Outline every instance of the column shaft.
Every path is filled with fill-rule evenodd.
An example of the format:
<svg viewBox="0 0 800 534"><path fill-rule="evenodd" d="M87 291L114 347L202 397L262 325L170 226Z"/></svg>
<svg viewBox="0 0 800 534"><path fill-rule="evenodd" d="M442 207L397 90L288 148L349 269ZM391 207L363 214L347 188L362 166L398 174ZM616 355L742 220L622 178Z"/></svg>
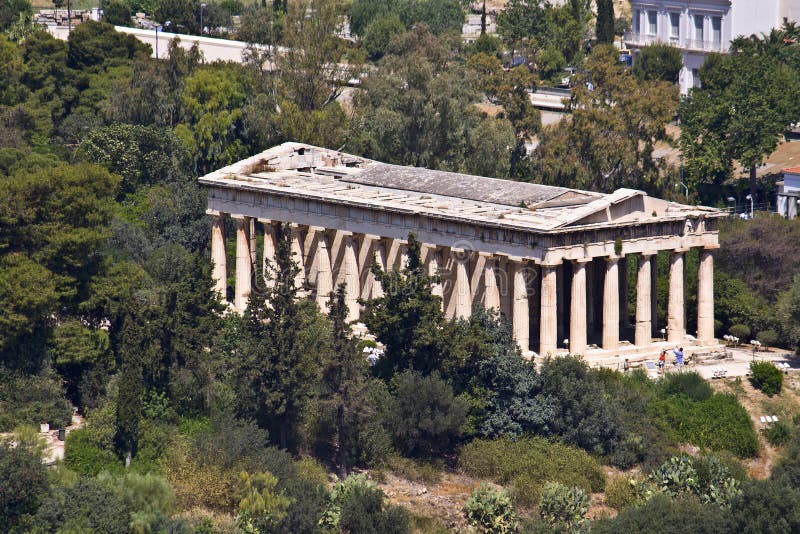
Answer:
<svg viewBox="0 0 800 534"><path fill-rule="evenodd" d="M384 243L376 240L374 248L375 253L374 256L374 260L381 269L386 273L386 247ZM384 296L384 291L382 285L378 280L373 278L372 292L371 297L374 299L380 298Z"/></svg>
<svg viewBox="0 0 800 534"><path fill-rule="evenodd" d="M226 300L227 276L227 263L225 242L224 229L224 218L222 214L214 215L212 219L212 234L211 253L213 265L212 270L212 278L214 281L214 289L219 295L222 300Z"/></svg>
<svg viewBox="0 0 800 534"><path fill-rule="evenodd" d="M305 276L303 254L303 242L301 238L301 229L296 225L291 225L291 261L294 262L299 270L295 276L295 285L298 290L302 290L305 282Z"/></svg>
<svg viewBox="0 0 800 534"><path fill-rule="evenodd" d="M332 271L331 266L330 254L327 243L327 237L323 234L320 236L316 251L316 262L317 266L316 279L316 301L323 313L327 313L330 294L333 289Z"/></svg>
<svg viewBox="0 0 800 534"><path fill-rule="evenodd" d="M252 269L252 262L250 254L250 241L249 237L250 223L250 217L236 217L237 223L236 262L236 272L235 295L234 306L239 312L243 312L246 308L249 295L251 291Z"/></svg>
<svg viewBox="0 0 800 534"><path fill-rule="evenodd" d="M441 253L437 246L431 246L428 253L428 257L427 261L428 265L428 276L435 277L433 276L440 277L441 261L440 257ZM438 296L442 301L442 308L444 305L444 299L443 284L441 280L432 284L432 294Z"/></svg>
<svg viewBox="0 0 800 534"><path fill-rule="evenodd" d="M685 334L684 285L684 255L683 251L675 251L670 256L669 296L668 307L668 322L667 329L668 341L678 343L683 341Z"/></svg>
<svg viewBox="0 0 800 534"><path fill-rule="evenodd" d="M628 302L628 265L627 258L620 258L618 269L620 278L619 290L620 294L619 298L620 310L620 327L621 331L624 335L630 324L630 320Z"/></svg>
<svg viewBox="0 0 800 534"><path fill-rule="evenodd" d="M713 256L711 250L705 249L700 251L698 276L698 325L697 336L700 341L705 343L712 342L714 338L714 325L713 264Z"/></svg>
<svg viewBox="0 0 800 534"><path fill-rule="evenodd" d="M275 229L271 221L262 220L264 237L263 241L262 273L267 287L271 287L274 281L275 273L274 271L275 267ZM272 267L272 272L270 272L270 264Z"/></svg>
<svg viewBox="0 0 800 534"><path fill-rule="evenodd" d="M606 267L604 280L603 301L603 324L602 345L603 349L612 350L617 349L619 345L619 287L618 258L606 258Z"/></svg>
<svg viewBox="0 0 800 534"><path fill-rule="evenodd" d="M558 266L552 266L542 265L541 290L540 325L540 342L539 355L544 356L555 353L557 347L558 303L557 272Z"/></svg>
<svg viewBox="0 0 800 534"><path fill-rule="evenodd" d="M488 257L485 262L483 271L484 287L484 297L483 304L486 309L500 310L500 297L497 284L496 271L496 261L494 257Z"/></svg>
<svg viewBox="0 0 800 534"><path fill-rule="evenodd" d="M360 291L359 277L356 252L355 247L354 240L352 235L346 235L344 239L344 256L343 260L344 274L344 281L346 285L345 294L345 300L348 310L348 320L353 321L359 319L359 310L358 299Z"/></svg>
<svg viewBox="0 0 800 534"><path fill-rule="evenodd" d="M660 333L658 323L658 255L656 252L649 260L651 275L651 317L652 337L660 337Z"/></svg>
<svg viewBox="0 0 800 534"><path fill-rule="evenodd" d="M529 321L528 294L525 276L525 264L521 261L513 261L509 260L508 264L513 270L513 283L512 320L513 336L524 353L530 350L529 343Z"/></svg>
<svg viewBox="0 0 800 534"><path fill-rule="evenodd" d="M455 301L455 318L460 319L465 319L469 317L471 313L471 295L468 269L469 255L462 251L458 251L453 255L456 271L454 293L451 298Z"/></svg>
<svg viewBox="0 0 800 534"><path fill-rule="evenodd" d="M572 266L572 277L570 307L570 340L569 349L571 354L584 354L587 347L587 290L586 283L587 279L586 266L586 262L582 261L575 261Z"/></svg>
<svg viewBox="0 0 800 534"><path fill-rule="evenodd" d="M651 287L651 272L650 259L652 255L641 254L638 259L637 283L636 292L636 326L634 343L638 346L642 346L649 345L652 341L652 330Z"/></svg>

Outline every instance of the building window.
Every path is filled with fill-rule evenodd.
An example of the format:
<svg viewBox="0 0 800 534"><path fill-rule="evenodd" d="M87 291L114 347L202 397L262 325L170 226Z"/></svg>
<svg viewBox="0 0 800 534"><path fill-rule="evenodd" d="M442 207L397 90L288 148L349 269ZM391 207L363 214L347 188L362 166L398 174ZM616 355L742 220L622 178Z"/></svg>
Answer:
<svg viewBox="0 0 800 534"><path fill-rule="evenodd" d="M637 9L638 10L634 10L632 20L632 34L640 34L640 21L641 11Z"/></svg>
<svg viewBox="0 0 800 534"><path fill-rule="evenodd" d="M680 27L679 29L680 21L680 13L676 13L672 12L673 13L669 13L670 29L670 38L679 39L680 35Z"/></svg>
<svg viewBox="0 0 800 534"><path fill-rule="evenodd" d="M722 41L721 26L721 17L712 17L711 21L712 23L712 42L716 45L721 45Z"/></svg>
<svg viewBox="0 0 800 534"><path fill-rule="evenodd" d="M694 40L699 43L702 43L704 40L704 15L696 15L693 17L694 21Z"/></svg>
<svg viewBox="0 0 800 534"><path fill-rule="evenodd" d="M647 11L647 30L649 35L657 35L657 11Z"/></svg>

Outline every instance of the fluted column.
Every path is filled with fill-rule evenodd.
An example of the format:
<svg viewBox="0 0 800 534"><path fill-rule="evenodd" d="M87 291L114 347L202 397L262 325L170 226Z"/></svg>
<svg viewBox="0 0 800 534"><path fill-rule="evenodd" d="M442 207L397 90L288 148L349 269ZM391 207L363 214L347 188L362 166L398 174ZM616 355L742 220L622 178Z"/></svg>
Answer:
<svg viewBox="0 0 800 534"><path fill-rule="evenodd" d="M570 307L570 341L569 345L570 353L575 354L585 354L587 346L587 284L586 263L591 260L586 259L573 262L572 267L572 277Z"/></svg>
<svg viewBox="0 0 800 534"><path fill-rule="evenodd" d="M269 271L268 265L272 265L273 271L275 267L275 228L271 220L259 219L263 226L263 245L262 268L262 273L266 287L271 287L272 283L273 285L275 273Z"/></svg>
<svg viewBox="0 0 800 534"><path fill-rule="evenodd" d="M606 267L604 279L603 302L603 323L602 348L608 350L618 349L619 343L619 288L618 257L606 257Z"/></svg>
<svg viewBox="0 0 800 534"><path fill-rule="evenodd" d="M321 232L316 250L316 262L317 266L316 277L316 301L323 313L327 313L330 294L333 289L333 284L330 254L327 242L327 237Z"/></svg>
<svg viewBox="0 0 800 534"><path fill-rule="evenodd" d="M636 323L634 344L638 346L643 346L651 344L652 340L652 310L651 306L652 302L650 293L652 285L651 280L651 270L650 259L654 253L644 253L639 256L638 261L636 296Z"/></svg>
<svg viewBox="0 0 800 534"><path fill-rule="evenodd" d="M540 334L540 342L539 355L544 356L555 353L557 346L558 305L557 276L558 265L542 265L541 270L542 274L541 279Z"/></svg>
<svg viewBox="0 0 800 534"><path fill-rule="evenodd" d="M251 285L252 277L252 262L250 254L250 241L249 237L250 223L250 218L243 216L232 216L237 222L236 261L236 270L235 293L234 306L239 312L243 312L246 308L248 299L252 289Z"/></svg>
<svg viewBox="0 0 800 534"><path fill-rule="evenodd" d="M386 247L384 243L376 240L374 248L374 260L381 269L386 273ZM384 296L384 291L381 283L370 274L373 278L371 298L376 299Z"/></svg>
<svg viewBox="0 0 800 534"><path fill-rule="evenodd" d="M468 269L469 255L466 251L459 249L451 249L453 259L455 266L455 284L453 289L454 293L451 297L454 301L454 317L458 319L465 319L469 317L471 312L471 295Z"/></svg>
<svg viewBox="0 0 800 534"><path fill-rule="evenodd" d="M651 283L651 290L650 294L651 298L651 328L652 337L660 337L658 322L658 254L654 253L649 259Z"/></svg>
<svg viewBox="0 0 800 534"><path fill-rule="evenodd" d="M618 270L620 278L619 289L620 321L620 326L621 332L625 333L630 324L630 319L628 305L628 265L627 258L621 257L619 261Z"/></svg>
<svg viewBox="0 0 800 534"><path fill-rule="evenodd" d="M224 214L217 212L212 214L212 232L211 255L213 264L212 271L212 278L214 282L214 289L219 295L222 300L226 300L227 276L227 264L224 229Z"/></svg>
<svg viewBox="0 0 800 534"><path fill-rule="evenodd" d="M345 289L345 302L348 309L348 320L353 321L359 319L359 312L358 297L360 292L359 277L356 252L353 236L349 233L344 236L344 256L343 261Z"/></svg>
<svg viewBox="0 0 800 534"><path fill-rule="evenodd" d="M512 325L514 338L524 353L529 351L529 321L528 294L525 276L525 262L519 258L509 258L508 265L513 272L512 289L513 300L512 301Z"/></svg>
<svg viewBox="0 0 800 534"><path fill-rule="evenodd" d="M427 264L429 277L440 276L441 263L440 250L435 246L430 246L428 252ZM442 306L444 306L444 297L443 284L441 280L432 284L432 294L438 296L442 301Z"/></svg>
<svg viewBox="0 0 800 534"><path fill-rule="evenodd" d="M499 290L497 285L496 268L496 260L493 255L485 258L483 270L484 294L483 304L485 309L489 310L492 309L499 311L500 307L500 299Z"/></svg>
<svg viewBox="0 0 800 534"><path fill-rule="evenodd" d="M684 250L674 250L670 256L669 294L668 307L668 314L667 337L668 341L678 343L683 341L685 334L684 285Z"/></svg>
<svg viewBox="0 0 800 534"><path fill-rule="evenodd" d="M302 290L305 282L305 275L303 253L303 244L300 227L292 223L291 228L291 261L295 263L299 270L295 276L295 285L298 290Z"/></svg>
<svg viewBox="0 0 800 534"><path fill-rule="evenodd" d="M706 343L714 341L714 328L713 259L712 251L709 249L701 249L699 257L698 282L698 302L697 337L699 341Z"/></svg>

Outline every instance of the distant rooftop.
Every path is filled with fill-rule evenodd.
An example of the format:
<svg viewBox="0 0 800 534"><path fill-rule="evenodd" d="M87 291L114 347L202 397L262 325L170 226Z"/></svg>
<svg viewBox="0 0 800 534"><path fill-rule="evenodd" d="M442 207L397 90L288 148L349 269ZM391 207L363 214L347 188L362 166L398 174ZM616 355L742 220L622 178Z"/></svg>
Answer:
<svg viewBox="0 0 800 534"><path fill-rule="evenodd" d="M341 152L299 143L285 143L200 178L200 182L207 185L270 191L278 195L321 198L336 203L380 206L389 211L421 212L450 219L468 219L528 230L550 232L568 227L616 224L641 224L658 220L722 216L723 212L712 208L685 205L648 197L644 192L630 189L621 189L609 194L412 167L387 164Z"/></svg>

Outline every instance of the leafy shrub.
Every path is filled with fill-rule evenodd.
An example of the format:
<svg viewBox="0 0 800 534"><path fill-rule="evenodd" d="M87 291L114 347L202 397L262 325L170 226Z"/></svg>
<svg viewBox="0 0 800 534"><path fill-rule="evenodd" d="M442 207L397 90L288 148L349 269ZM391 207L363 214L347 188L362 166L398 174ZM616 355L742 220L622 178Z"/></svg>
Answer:
<svg viewBox="0 0 800 534"><path fill-rule="evenodd" d="M800 432L796 429L794 434L782 457L778 460L773 469L771 475L771 479L780 481L796 489L800 489Z"/></svg>
<svg viewBox="0 0 800 534"><path fill-rule="evenodd" d="M789 442L791 434L791 430L788 424L783 421L778 421L777 423L773 423L764 430L764 436L771 445L776 446L782 446Z"/></svg>
<svg viewBox="0 0 800 534"><path fill-rule="evenodd" d="M441 480L443 465L413 460L396 455L392 455L387 460L387 467L393 471L396 475L415 482L422 482L428 484L436 484Z"/></svg>
<svg viewBox="0 0 800 534"><path fill-rule="evenodd" d="M237 507L236 523L241 531L254 534L271 531L286 517L288 508L293 501L283 493L276 490L278 479L268 472L253 475L243 472L239 478L239 493L241 497Z"/></svg>
<svg viewBox="0 0 800 534"><path fill-rule="evenodd" d="M660 493L674 497L681 495L697 493L698 487L698 476L691 459L688 456L683 455L672 458L657 468L649 475L648 480L655 485L656 490Z"/></svg>
<svg viewBox="0 0 800 534"><path fill-rule="evenodd" d="M653 404L648 411L658 420L663 429L675 435L677 439L716 451L728 451L742 458L755 456L758 449L758 439L751 419L746 411L734 396L725 394L715 394L701 402L694 401L683 395L676 395Z"/></svg>
<svg viewBox="0 0 800 534"><path fill-rule="evenodd" d="M58 379L49 376L33 375L20 375L0 380L0 432L7 432L20 425L27 424L37 426L42 423L48 423L54 427L64 427L70 423L72 415L72 407L65 397L64 389Z"/></svg>
<svg viewBox="0 0 800 534"><path fill-rule="evenodd" d="M732 476L726 465L714 456L710 456L697 460L684 455L672 458L653 471L643 483L637 486L638 496L646 500L656 495L664 495L674 498L693 496L699 497L702 502L714 504L726 509L741 492L740 482Z"/></svg>
<svg viewBox="0 0 800 534"><path fill-rule="evenodd" d="M34 513L48 490L48 480L47 471L39 456L24 446L12 447L5 443L0 443L0 489L0 524L10 529L14 527L21 516Z"/></svg>
<svg viewBox="0 0 800 534"><path fill-rule="evenodd" d="M504 490L496 490L485 484L472 491L472 492L465 504L463 511L468 524L477 528L480 533L503 534L515 532L518 524L516 515L510 498Z"/></svg>
<svg viewBox="0 0 800 534"><path fill-rule="evenodd" d="M539 503L539 514L553 527L565 526L571 528L579 525L583 522L589 506L589 498L585 491L580 488L571 488L555 482L548 482L543 488Z"/></svg>
<svg viewBox="0 0 800 534"><path fill-rule="evenodd" d="M46 531L79 532L90 532L102 534L115 534L129 531L131 509L122 497L105 483L95 478L81 478L74 486L56 489L51 497L43 502L36 515L35 523L43 528L48 527Z"/></svg>
<svg viewBox="0 0 800 534"><path fill-rule="evenodd" d="M368 532L394 534L410 533L410 522L408 514L401 507L385 504L385 495L374 483L367 480L366 475L352 475L343 481L336 484L330 493L330 498L328 506L319 524L331 530L342 532Z"/></svg>
<svg viewBox="0 0 800 534"><path fill-rule="evenodd" d="M746 342L750 336L751 331L747 325L741 324L733 324L729 329L730 334L733 336L738 337L741 341Z"/></svg>
<svg viewBox="0 0 800 534"><path fill-rule="evenodd" d="M463 447L460 453L458 462L460 467L470 475L483 478L490 478L499 484L511 486L512 496L519 505L531 506L537 503L541 493L542 486L548 481L559 482L570 487L578 487L590 493L603 491L606 476L598 462L583 450L539 437L529 437L515 441L505 438L494 440L476 440Z"/></svg>
<svg viewBox="0 0 800 534"><path fill-rule="evenodd" d="M695 401L702 401L712 397L713 391L707 381L696 372L687 372L685 373L671 373L666 375L662 383L662 389L664 394L668 396L678 395L682 394Z"/></svg>
<svg viewBox="0 0 800 534"><path fill-rule="evenodd" d="M657 495L647 501L643 506L626 508L613 519L602 519L592 523L592 534L610 534L643 532L654 533L710 534L727 532L726 518L721 509L715 506L702 504L697 498L691 497L672 499L665 495Z"/></svg>
<svg viewBox="0 0 800 534"><path fill-rule="evenodd" d="M800 532L800 492L796 488L792 488L779 481L771 480L751 481L745 484L741 495L732 502L730 513L730 532Z"/></svg>
<svg viewBox="0 0 800 534"><path fill-rule="evenodd" d="M770 396L780 393L783 385L783 373L774 365L770 362L764 361L755 361L750 364L751 376L750 381L754 388L759 389L764 393Z"/></svg>
<svg viewBox="0 0 800 534"><path fill-rule="evenodd" d="M763 346L767 347L776 345L779 339L779 337L776 331L772 329L767 329L759 332L756 339L761 342Z"/></svg>
<svg viewBox="0 0 800 534"><path fill-rule="evenodd" d="M71 431L66 437L65 446L65 455L64 460L67 467L82 476L95 476L104 471L117 474L122 473L124 469L123 464L112 450L99 447L93 440L88 427Z"/></svg>
<svg viewBox="0 0 800 534"><path fill-rule="evenodd" d="M449 451L455 442L462 433L467 411L466 403L461 399L454 396L452 388L435 373L426 377L414 372L408 371L394 376L392 382L394 393L394 405L391 418L395 442L398 448L409 455L433 456Z"/></svg>
<svg viewBox="0 0 800 534"><path fill-rule="evenodd" d="M605 500L606 504L617 510L621 510L626 507L630 506L637 502L639 498L635 489L636 481L623 475L621 476L614 476L609 478L606 483L605 490Z"/></svg>

